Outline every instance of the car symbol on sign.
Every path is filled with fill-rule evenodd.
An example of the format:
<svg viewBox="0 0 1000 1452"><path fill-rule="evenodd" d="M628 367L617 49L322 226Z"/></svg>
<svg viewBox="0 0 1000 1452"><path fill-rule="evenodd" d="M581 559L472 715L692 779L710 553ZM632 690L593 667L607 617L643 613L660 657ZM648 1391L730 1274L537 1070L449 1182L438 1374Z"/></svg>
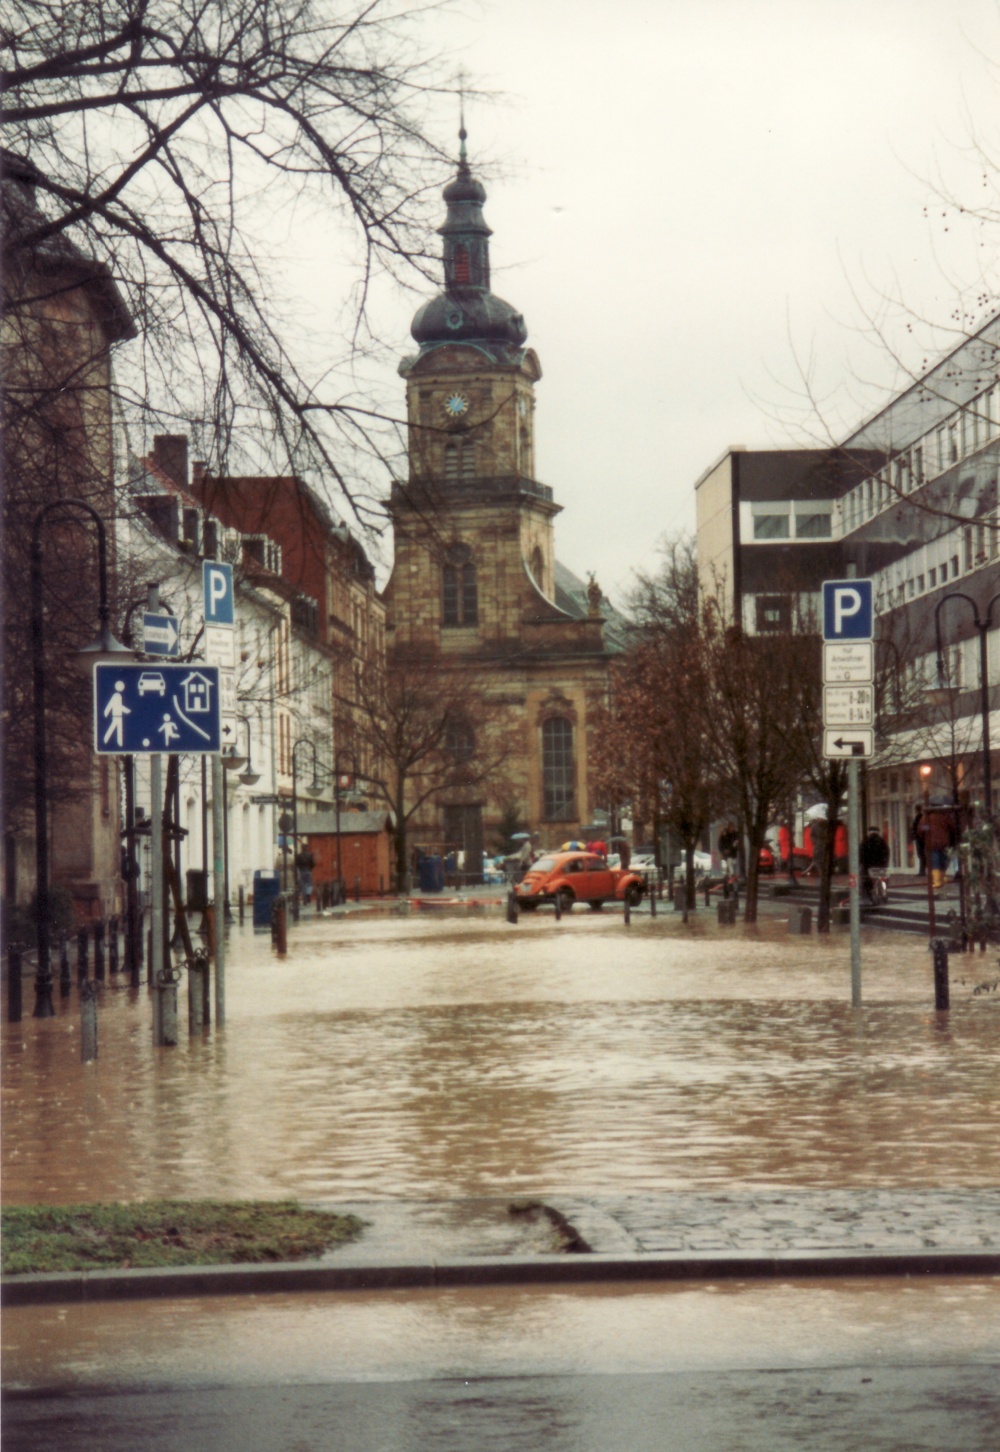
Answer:
<svg viewBox="0 0 1000 1452"><path fill-rule="evenodd" d="M163 676L156 672L144 672L139 676L138 689L138 695L143 696L149 693L154 693L164 697L166 693L166 682Z"/></svg>

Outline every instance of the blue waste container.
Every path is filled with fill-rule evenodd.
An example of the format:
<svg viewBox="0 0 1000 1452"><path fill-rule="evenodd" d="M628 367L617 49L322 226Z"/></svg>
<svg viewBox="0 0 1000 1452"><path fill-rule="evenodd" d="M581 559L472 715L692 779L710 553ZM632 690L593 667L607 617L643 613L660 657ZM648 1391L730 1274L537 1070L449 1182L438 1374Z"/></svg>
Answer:
<svg viewBox="0 0 1000 1452"><path fill-rule="evenodd" d="M443 890L443 864L441 856L425 856L420 858L418 877L420 890L424 892L439 892Z"/></svg>
<svg viewBox="0 0 1000 1452"><path fill-rule="evenodd" d="M272 909L275 898L280 895L281 885L279 873L275 870L262 869L254 871L253 882L253 927L267 929L270 927Z"/></svg>

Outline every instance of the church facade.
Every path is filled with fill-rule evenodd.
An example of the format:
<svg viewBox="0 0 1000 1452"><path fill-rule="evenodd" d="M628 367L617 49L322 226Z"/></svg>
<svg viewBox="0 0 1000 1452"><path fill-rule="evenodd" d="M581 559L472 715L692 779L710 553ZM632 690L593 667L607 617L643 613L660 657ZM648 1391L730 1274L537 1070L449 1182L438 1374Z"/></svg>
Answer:
<svg viewBox="0 0 1000 1452"><path fill-rule="evenodd" d="M388 661L425 660L487 707L486 731L504 733L511 744L504 770L480 788L436 793L414 824L409 839L431 851L465 850L467 863L478 863L477 852L495 850L496 828L514 817L547 848L603 824L587 763L597 714L606 700L610 658L600 592L593 580L588 589L555 560L554 521L560 509L550 488L535 478L535 387L542 373L521 314L490 291L489 229L483 215L484 189L468 168L463 133L457 176L444 188L443 290L419 309L410 328L419 350L398 369L406 381L409 438L407 479L394 482L391 497L395 565L385 590Z"/></svg>

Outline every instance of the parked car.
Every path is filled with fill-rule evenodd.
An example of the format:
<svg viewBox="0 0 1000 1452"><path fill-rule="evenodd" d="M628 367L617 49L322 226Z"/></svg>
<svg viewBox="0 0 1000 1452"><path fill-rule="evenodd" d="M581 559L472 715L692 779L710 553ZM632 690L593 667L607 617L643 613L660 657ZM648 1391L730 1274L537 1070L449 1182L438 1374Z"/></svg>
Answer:
<svg viewBox="0 0 1000 1452"><path fill-rule="evenodd" d="M645 883L639 873L609 867L604 858L587 852L573 851L545 855L532 864L515 890L519 907L530 912L543 902L554 902L558 896L562 911L570 911L576 902L586 902L596 911L608 900L627 901L630 906L638 906L645 892Z"/></svg>

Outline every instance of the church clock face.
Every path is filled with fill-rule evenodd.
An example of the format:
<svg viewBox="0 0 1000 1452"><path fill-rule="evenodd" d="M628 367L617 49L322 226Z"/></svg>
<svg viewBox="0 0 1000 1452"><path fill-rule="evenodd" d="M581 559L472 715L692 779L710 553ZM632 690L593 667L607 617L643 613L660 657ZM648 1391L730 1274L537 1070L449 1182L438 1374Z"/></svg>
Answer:
<svg viewBox="0 0 1000 1452"><path fill-rule="evenodd" d="M443 401L443 409L449 418L456 419L463 417L469 409L469 399L464 395L455 391Z"/></svg>

